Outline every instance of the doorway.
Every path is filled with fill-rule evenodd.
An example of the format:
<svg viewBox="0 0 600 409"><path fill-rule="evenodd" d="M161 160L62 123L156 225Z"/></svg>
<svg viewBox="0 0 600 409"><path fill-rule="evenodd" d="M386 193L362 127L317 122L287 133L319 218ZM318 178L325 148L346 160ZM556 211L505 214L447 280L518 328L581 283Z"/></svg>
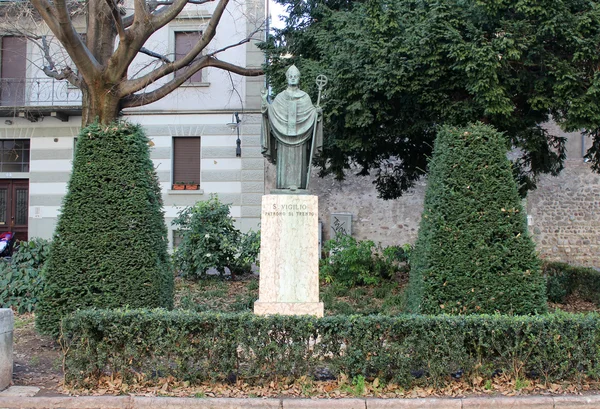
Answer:
<svg viewBox="0 0 600 409"><path fill-rule="evenodd" d="M0 233L10 231L14 233L17 240L28 241L28 235L29 181L25 180L0 179Z"/></svg>

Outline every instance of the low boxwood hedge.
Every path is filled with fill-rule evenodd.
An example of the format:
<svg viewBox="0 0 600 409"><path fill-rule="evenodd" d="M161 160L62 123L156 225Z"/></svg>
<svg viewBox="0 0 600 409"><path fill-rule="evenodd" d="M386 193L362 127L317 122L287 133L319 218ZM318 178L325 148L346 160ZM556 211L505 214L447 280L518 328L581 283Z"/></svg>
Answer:
<svg viewBox="0 0 600 409"><path fill-rule="evenodd" d="M547 292L549 301L560 303L564 302L566 297L576 292L582 300L595 303L596 305L600 305L600 272L591 267L574 266L561 262L545 262L543 265L543 272L547 279Z"/></svg>
<svg viewBox="0 0 600 409"><path fill-rule="evenodd" d="M256 384L284 377L311 376L326 369L336 377L341 373L354 377L360 375L406 386L423 385L441 386L455 377L483 376L489 378L501 372L515 378L535 377L550 382L565 380L580 381L587 378L600 379L600 318L598 314L578 315L562 313L531 316L481 315L459 316L441 315L437 316L403 315L394 317L378 316L337 316L318 319L307 316L257 316L249 314L194 313L189 311L156 310L90 310L77 312L63 320L63 342L66 352L66 381L82 386L93 382L103 375L123 376L124 381L174 376L178 380L195 382L239 379Z"/></svg>

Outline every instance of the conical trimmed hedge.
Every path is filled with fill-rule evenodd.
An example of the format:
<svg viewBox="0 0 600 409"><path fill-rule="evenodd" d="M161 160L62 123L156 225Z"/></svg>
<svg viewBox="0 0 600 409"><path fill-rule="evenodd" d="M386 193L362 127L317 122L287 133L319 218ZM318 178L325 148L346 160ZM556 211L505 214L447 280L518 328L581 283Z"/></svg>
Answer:
<svg viewBox="0 0 600 409"><path fill-rule="evenodd" d="M429 177L419 234L411 261L411 273L408 290L408 306L410 311L428 314L448 313L453 314L488 313L528 314L546 312L545 284L535 246L527 231L526 219L507 157L508 142L503 135L489 126L479 123L464 128L444 127L438 134L429 168Z"/></svg>
<svg viewBox="0 0 600 409"><path fill-rule="evenodd" d="M168 241L159 184L149 153L149 141L140 126L121 121L108 125L93 124L83 129L78 138L72 173L54 237L49 257L44 269L45 288L36 311L36 324L41 332L58 335L60 318L74 310L93 307L106 308L129 306L133 308L142 307L173 307L173 278L167 247Z"/></svg>

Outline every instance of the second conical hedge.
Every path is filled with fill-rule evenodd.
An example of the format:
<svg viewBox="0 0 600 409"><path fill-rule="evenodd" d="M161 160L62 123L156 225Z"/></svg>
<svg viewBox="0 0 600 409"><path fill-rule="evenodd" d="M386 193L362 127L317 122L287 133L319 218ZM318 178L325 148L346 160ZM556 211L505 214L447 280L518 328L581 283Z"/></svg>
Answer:
<svg viewBox="0 0 600 409"><path fill-rule="evenodd" d="M534 243L527 232L526 219L507 155L508 144L504 136L488 125L476 124L464 128L443 127L438 134L429 168L429 176L420 228L411 263L411 274L408 291L408 306L411 311L428 314L450 313L455 314L488 313L530 314L547 311L545 287Z"/></svg>

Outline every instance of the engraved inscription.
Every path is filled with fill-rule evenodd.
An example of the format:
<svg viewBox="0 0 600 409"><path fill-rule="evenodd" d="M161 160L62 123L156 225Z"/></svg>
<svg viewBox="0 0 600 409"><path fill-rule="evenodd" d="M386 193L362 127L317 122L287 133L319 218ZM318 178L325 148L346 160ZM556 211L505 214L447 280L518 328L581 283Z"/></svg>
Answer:
<svg viewBox="0 0 600 409"><path fill-rule="evenodd" d="M313 210L311 206L304 204L284 204L280 205L276 204L272 204L271 210L267 211L263 211L262 214L263 217L312 217L317 216L317 212Z"/></svg>

